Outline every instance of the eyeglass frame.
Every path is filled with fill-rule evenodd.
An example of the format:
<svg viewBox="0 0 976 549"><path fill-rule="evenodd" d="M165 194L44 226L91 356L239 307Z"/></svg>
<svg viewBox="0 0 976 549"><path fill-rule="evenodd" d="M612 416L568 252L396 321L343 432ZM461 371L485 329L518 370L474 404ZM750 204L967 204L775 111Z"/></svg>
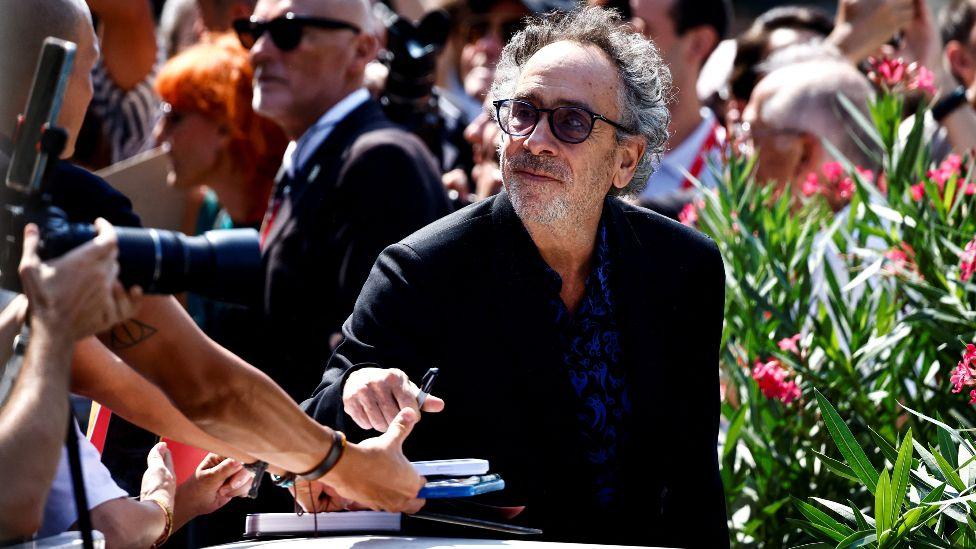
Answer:
<svg viewBox="0 0 976 549"><path fill-rule="evenodd" d="M232 26L241 44L245 49L250 50L267 31L271 40L278 49L285 52L294 50L301 44L305 27L310 27L331 30L349 30L358 35L363 30L351 23L328 18L298 15L292 12L288 12L272 19L263 21L254 16L236 19L232 22ZM297 25L299 32L299 37L294 47L284 48L279 45L270 29L270 25L278 21L286 21ZM253 42L249 47L243 38L244 34L254 34Z"/></svg>
<svg viewBox="0 0 976 549"><path fill-rule="evenodd" d="M596 120L600 120L625 133L633 135L637 132L602 115L580 106L567 105L551 108L540 108L527 101L518 99L501 99L492 101L495 111L495 120L503 132L512 137L524 137L532 134L541 118L538 113L547 113L549 129L552 135L562 142L570 144L579 144L584 142L592 133ZM571 109L583 112L590 116L590 126L585 136L580 141L571 141L560 137L555 127L553 113L562 109ZM536 121L526 133L512 133L501 123L500 107L507 102L518 103L529 106L537 112Z"/></svg>

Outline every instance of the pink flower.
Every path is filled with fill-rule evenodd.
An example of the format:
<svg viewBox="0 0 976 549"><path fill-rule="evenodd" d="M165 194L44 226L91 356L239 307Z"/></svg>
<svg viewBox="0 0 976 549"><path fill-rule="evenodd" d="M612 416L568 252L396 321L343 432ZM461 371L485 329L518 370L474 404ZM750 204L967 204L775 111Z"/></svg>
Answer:
<svg viewBox="0 0 976 549"><path fill-rule="evenodd" d="M801 191L804 196L811 196L820 192L821 190L818 174L810 171L801 185Z"/></svg>
<svg viewBox="0 0 976 549"><path fill-rule="evenodd" d="M976 271L976 236L966 246L962 255L960 258L960 278L964 281L968 281Z"/></svg>
<svg viewBox="0 0 976 549"><path fill-rule="evenodd" d="M696 225L698 218L698 212L695 203L689 202L684 206L679 214L678 219L682 224L693 227Z"/></svg>
<svg viewBox="0 0 976 549"><path fill-rule="evenodd" d="M762 392L767 398L776 399L788 404L800 397L801 392L795 381L786 379L789 373L778 360L772 359L765 363L757 360L753 368L752 375Z"/></svg>
<svg viewBox="0 0 976 549"><path fill-rule="evenodd" d="M830 181L834 181L840 178L844 172L843 168L839 162L832 161L834 162L828 162L823 164L821 170L825 177Z"/></svg>
<svg viewBox="0 0 976 549"><path fill-rule="evenodd" d="M974 373L967 363L968 362L960 361L950 378L950 382L953 384L952 392L957 393L961 392L964 386L972 385L974 380Z"/></svg>
<svg viewBox="0 0 976 549"><path fill-rule="evenodd" d="M839 184L838 190L840 197L844 199L848 199L852 197L856 188L854 181L849 177L844 177Z"/></svg>
<svg viewBox="0 0 976 549"><path fill-rule="evenodd" d="M897 249L893 248L884 253L884 257L890 261L897 264L904 264L908 259L907 255L904 251Z"/></svg>
<svg viewBox="0 0 976 549"><path fill-rule="evenodd" d="M863 180L867 182L874 183L875 179L875 174L870 170L865 168L859 167L855 167L855 169L858 174Z"/></svg>
<svg viewBox="0 0 976 549"><path fill-rule="evenodd" d="M800 354L800 350L797 344L802 335L799 333L791 337L781 339L777 344L780 350L791 352L798 355Z"/></svg>
<svg viewBox="0 0 976 549"><path fill-rule="evenodd" d="M964 186L963 192L964 190L965 195L969 196L970 195L976 194L976 183L969 183Z"/></svg>
<svg viewBox="0 0 976 549"><path fill-rule="evenodd" d="M925 190L924 183L920 182L915 185L912 185L910 188L912 196L915 201L920 201L924 198L925 194Z"/></svg>
<svg viewBox="0 0 976 549"><path fill-rule="evenodd" d="M869 77L877 84L892 88L902 83L908 68L905 62L901 58L895 59L891 59L886 57L879 60L874 58L869 58L869 62L871 66Z"/></svg>
<svg viewBox="0 0 976 549"><path fill-rule="evenodd" d="M919 90L930 96L934 96L937 91L934 84L934 74L927 68L923 66L919 66L915 77L909 85L909 89Z"/></svg>
<svg viewBox="0 0 976 549"><path fill-rule="evenodd" d="M959 176L961 167L961 159L959 155L955 154L950 154L936 169L928 170L927 174L930 179L937 184L940 191L944 189L945 184L950 178Z"/></svg>
<svg viewBox="0 0 976 549"><path fill-rule="evenodd" d="M957 174L958 174L961 168L962 164L962 160L960 155L953 153L954 154L949 154L946 158L940 165L941 169L949 170Z"/></svg>
<svg viewBox="0 0 976 549"><path fill-rule="evenodd" d="M967 344L966 349L963 354L962 360L958 363L950 378L953 387L952 393L960 393L964 387L976 385L976 369L972 366L976 360L976 347L972 344ZM970 393L971 398L970 403L975 403L973 397L976 390Z"/></svg>
<svg viewBox="0 0 976 549"><path fill-rule="evenodd" d="M970 397L969 404L976 404L976 389L975 389L970 392Z"/></svg>

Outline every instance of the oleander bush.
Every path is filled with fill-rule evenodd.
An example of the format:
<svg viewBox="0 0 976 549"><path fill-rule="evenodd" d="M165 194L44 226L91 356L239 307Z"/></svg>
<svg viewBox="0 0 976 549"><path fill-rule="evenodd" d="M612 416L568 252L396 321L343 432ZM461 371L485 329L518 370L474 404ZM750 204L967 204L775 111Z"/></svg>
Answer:
<svg viewBox="0 0 976 549"><path fill-rule="evenodd" d="M976 466L973 437L966 431L976 425L976 347L966 347L976 338L976 287L972 279L976 257L976 186L971 159L954 155L935 163L922 132L927 101L922 101L907 137L898 138L905 91L916 86L925 69L893 71L886 61L875 65L881 89L866 118L841 96L845 111L867 136L862 144L878 158L879 174L843 161L829 163L793 188L781 189L754 181L754 157L732 153L721 168L723 184L702 194L680 217L712 237L721 249L727 272L725 328L722 341L723 427L719 450L734 545L769 547L797 546L976 547ZM836 213L828 205L839 197L850 204Z"/></svg>

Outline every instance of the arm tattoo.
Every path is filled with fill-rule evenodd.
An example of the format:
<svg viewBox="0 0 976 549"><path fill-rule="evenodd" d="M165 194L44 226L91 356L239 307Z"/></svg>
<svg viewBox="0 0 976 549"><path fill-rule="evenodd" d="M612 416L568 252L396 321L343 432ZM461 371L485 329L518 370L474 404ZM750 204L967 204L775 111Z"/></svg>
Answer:
<svg viewBox="0 0 976 549"><path fill-rule="evenodd" d="M111 330L109 336L109 348L114 351L127 350L152 337L158 330L154 327L135 319L132 319L115 325Z"/></svg>

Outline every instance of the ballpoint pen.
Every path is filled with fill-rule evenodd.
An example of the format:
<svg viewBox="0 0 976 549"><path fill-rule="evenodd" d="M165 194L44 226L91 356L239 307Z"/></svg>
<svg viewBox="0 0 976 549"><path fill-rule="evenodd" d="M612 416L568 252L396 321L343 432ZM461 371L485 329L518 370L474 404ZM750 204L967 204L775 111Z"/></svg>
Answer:
<svg viewBox="0 0 976 549"><path fill-rule="evenodd" d="M421 381L421 389L417 396L418 408L422 408L426 400L432 389L434 383L439 373L439 368L433 367L426 372Z"/></svg>

